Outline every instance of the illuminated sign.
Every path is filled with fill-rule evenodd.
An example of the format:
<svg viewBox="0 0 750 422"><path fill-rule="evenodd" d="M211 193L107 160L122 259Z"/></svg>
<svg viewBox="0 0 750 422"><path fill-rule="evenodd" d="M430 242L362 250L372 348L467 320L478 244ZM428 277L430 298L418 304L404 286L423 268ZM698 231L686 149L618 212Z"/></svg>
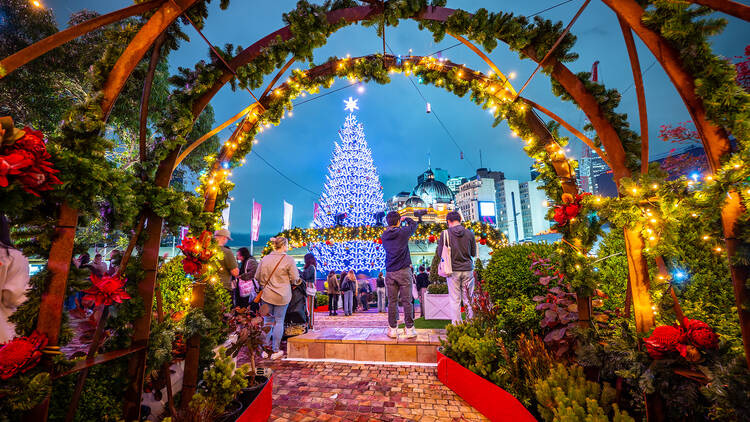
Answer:
<svg viewBox="0 0 750 422"><path fill-rule="evenodd" d="M493 225L496 225L496 205L494 201L478 201L479 213L479 220L482 222Z"/></svg>

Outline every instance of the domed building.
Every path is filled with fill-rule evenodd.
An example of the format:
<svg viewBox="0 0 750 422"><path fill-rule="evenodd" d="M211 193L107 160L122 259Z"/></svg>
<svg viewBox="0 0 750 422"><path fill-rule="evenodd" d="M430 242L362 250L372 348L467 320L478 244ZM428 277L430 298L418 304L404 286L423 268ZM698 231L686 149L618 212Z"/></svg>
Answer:
<svg viewBox="0 0 750 422"><path fill-rule="evenodd" d="M433 206L437 204L453 204L454 200L454 194L446 184L435 179L434 174L430 168L423 175L422 180L424 180L415 187L412 193L413 195L421 198L427 206Z"/></svg>

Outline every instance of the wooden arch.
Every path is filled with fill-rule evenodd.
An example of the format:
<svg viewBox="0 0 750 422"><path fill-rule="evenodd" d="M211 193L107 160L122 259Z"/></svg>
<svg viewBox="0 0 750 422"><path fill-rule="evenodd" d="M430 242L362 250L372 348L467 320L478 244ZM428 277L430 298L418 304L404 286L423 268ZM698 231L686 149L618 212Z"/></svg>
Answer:
<svg viewBox="0 0 750 422"><path fill-rule="evenodd" d="M150 10L158 9L132 41L118 61L108 78L104 90L103 108L107 114L134 67L165 29L198 0L152 0L90 21L73 28L63 36L59 33L53 43L48 39L36 44L17 59L13 66L6 66L10 58L3 60L0 65L6 68L3 73L12 70L53 48L103 25ZM717 168L721 159L732 151L725 134L706 119L702 101L694 93L694 79L682 67L678 57L672 55L668 42L659 34L644 27L640 21L643 10L634 0L603 0L648 46L666 70L694 117L713 170ZM49 289L42 297L42 312L39 318L39 329L49 335L53 347L59 334L61 304L71 257L77 210L61 203L57 226L57 237L50 250L49 268L52 275ZM625 164L625 151L614 128L606 119L594 96L586 90L584 83L564 65L552 58L543 63L551 70L550 74L571 96L588 117L598 134L617 181L632 174ZM142 383L151 307L162 219L146 207L145 211L148 239L144 247L143 265L147 275L139 285L139 291L144 298L146 313L145 320L136 322L134 346L140 348L131 364L133 369L132 386L126 401L132 405L126 416L137 415L137 403ZM626 230L627 252L636 313L636 321L639 331L647 330L653 323L648 295L648 275L646 262L642 254L644 243L636 231ZM260 40L231 60L229 64L234 69L253 60L277 37L288 40L292 34L286 26ZM722 215L730 259L737 246L734 224L742 210L738 195L730 195L730 201L725 205ZM379 6L370 5L332 11L327 14L328 21L333 23L342 19L352 23L383 14ZM157 186L166 187L171 177L171 171L181 148L176 148L163 160L156 172L155 182ZM747 278L747 268L730 265L738 304L743 304L748 298L747 287L743 284ZM217 83L193 105L193 116L197 117L205 106L224 84L235 76L227 69ZM428 7L414 19L422 20L445 21L455 10L439 7ZM738 305L746 356L750 360L750 312ZM521 51L527 56L538 63L542 60L532 48ZM719 9L713 0L695 1ZM747 16L745 7L737 14Z"/></svg>

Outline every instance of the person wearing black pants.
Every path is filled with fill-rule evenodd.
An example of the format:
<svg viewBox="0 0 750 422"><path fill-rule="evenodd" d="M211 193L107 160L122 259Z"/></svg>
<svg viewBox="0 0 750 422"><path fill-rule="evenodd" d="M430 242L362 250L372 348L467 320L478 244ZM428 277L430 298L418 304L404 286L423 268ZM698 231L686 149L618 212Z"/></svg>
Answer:
<svg viewBox="0 0 750 422"><path fill-rule="evenodd" d="M334 271L330 271L327 277L327 291L329 299L329 316L337 315L338 301L340 294L340 287L338 277Z"/></svg>

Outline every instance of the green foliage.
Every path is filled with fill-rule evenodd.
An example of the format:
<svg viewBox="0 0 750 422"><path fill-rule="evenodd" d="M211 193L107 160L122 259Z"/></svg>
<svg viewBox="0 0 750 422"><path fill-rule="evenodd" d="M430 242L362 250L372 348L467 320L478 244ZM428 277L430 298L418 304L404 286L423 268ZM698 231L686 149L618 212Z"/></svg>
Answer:
<svg viewBox="0 0 750 422"><path fill-rule="evenodd" d="M545 289L538 283L538 276L535 276L531 269L532 259L530 254L534 253L542 257L551 256L555 251L555 245L544 243L524 243L501 248L495 250L484 273L484 288L496 303L512 297L526 297L530 298L544 293Z"/></svg>
<svg viewBox="0 0 750 422"><path fill-rule="evenodd" d="M158 282L163 301L163 311L165 316L169 316L178 313L183 313L190 309L190 303L189 299L191 294L193 281L188 278L183 269L182 265L183 255L177 255L160 266L157 277Z"/></svg>
<svg viewBox="0 0 750 422"><path fill-rule="evenodd" d="M91 367L89 374L84 385L83 391L74 420L75 422L102 421L119 421L122 417L122 401L128 381L127 372L127 359L122 359ZM51 397L49 421L54 422L63 421L70 403L70 398L73 394L78 374L72 374L53 381L53 393Z"/></svg>
<svg viewBox="0 0 750 422"><path fill-rule="evenodd" d="M328 305L328 299L329 299L327 294L319 292L317 292L315 296L315 307L326 306Z"/></svg>
<svg viewBox="0 0 750 422"><path fill-rule="evenodd" d="M0 422L21 421L24 413L43 401L50 392L52 386L49 372L38 372L34 374L24 374L6 381L0 388Z"/></svg>
<svg viewBox="0 0 750 422"><path fill-rule="evenodd" d="M506 390L528 407L532 405L534 398L532 386L535 379L546 376L553 361L551 356L540 339L532 334L529 339L523 333L510 343L513 347L506 347L506 343L496 329L486 327L477 320L471 320L463 324L447 326L447 338L442 342L444 354L468 369Z"/></svg>
<svg viewBox="0 0 750 422"><path fill-rule="evenodd" d="M432 259L430 268L429 273L429 281L431 282L430 286L441 284L446 285L447 290L447 286L446 284L447 280L443 277L439 276L438 271L438 267L441 259L436 253Z"/></svg>
<svg viewBox="0 0 750 422"><path fill-rule="evenodd" d="M625 299L628 276L628 270L627 257L625 251L625 242L622 230L612 229L602 239L597 252L597 260L600 260L596 265L599 277L599 283L597 287L607 295L610 299L604 301L603 309L612 311L623 308Z"/></svg>
<svg viewBox="0 0 750 422"><path fill-rule="evenodd" d="M435 282L437 283L432 283L428 285L427 290L428 294L448 294L448 288L447 283Z"/></svg>
<svg viewBox="0 0 750 422"><path fill-rule="evenodd" d="M146 373L149 374L153 371L159 370L164 364L169 363L172 359L173 344L176 337L176 332L178 328L175 322L168 318L160 323L154 319L152 321L149 338L147 357L147 366Z"/></svg>
<svg viewBox="0 0 750 422"><path fill-rule="evenodd" d="M581 367L558 364L551 372L548 378L536 382L535 387L539 411L545 421L572 422L576 421L605 422L610 420L615 421L635 421L625 411L621 412L614 403L615 395L615 390L606 383L602 387L597 383L586 380ZM607 415L612 414L612 419Z"/></svg>
<svg viewBox="0 0 750 422"><path fill-rule="evenodd" d="M227 356L225 349L222 347L217 350L217 356L212 366L203 372L203 386L193 397L190 403L191 408L199 408L207 406L215 409L218 414L222 413L232 400L236 398L242 388L246 388L248 384L247 378L250 368L247 364L235 368L235 364L231 356Z"/></svg>

